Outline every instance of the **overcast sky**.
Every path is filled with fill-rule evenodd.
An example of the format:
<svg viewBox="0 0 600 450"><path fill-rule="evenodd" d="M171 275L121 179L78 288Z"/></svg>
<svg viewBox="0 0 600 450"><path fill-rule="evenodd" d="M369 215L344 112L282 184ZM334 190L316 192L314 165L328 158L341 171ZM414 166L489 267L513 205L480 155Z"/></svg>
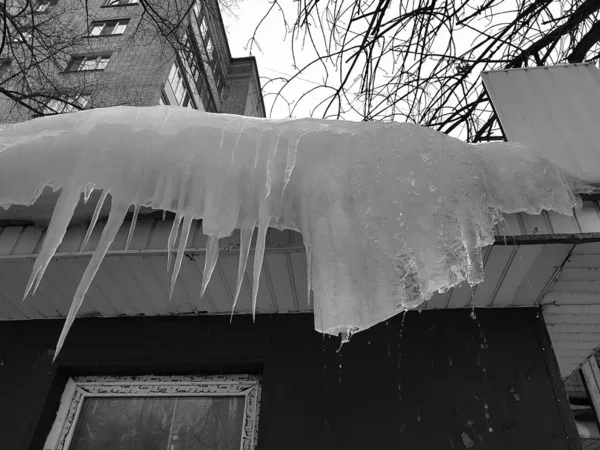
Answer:
<svg viewBox="0 0 600 450"><path fill-rule="evenodd" d="M295 72L291 53L290 38L286 34L281 15L272 13L268 19L262 24L260 32L257 36L257 41L260 49L255 45L252 49L252 55L256 57L261 77L273 78L280 77L291 77ZM272 4L266 0L241 0L236 8L232 12L222 11L231 50L234 57L238 57L250 55L249 40L252 36L256 27ZM303 93L318 85L320 74L316 71L303 74L300 79L296 79L293 85L285 91L289 98L298 97ZM268 116L272 118L286 118L289 114L289 109L285 102L280 100L276 102L272 111L274 95L265 95L265 103ZM294 113L295 118L310 116L311 111L310 106L316 104L321 96L313 93L309 101L302 102ZM294 16L296 6L295 2L287 1L281 3L287 6L286 12L290 18ZM312 49L307 49L301 56L305 59L315 55ZM273 92L273 88L267 88L268 92Z"/></svg>

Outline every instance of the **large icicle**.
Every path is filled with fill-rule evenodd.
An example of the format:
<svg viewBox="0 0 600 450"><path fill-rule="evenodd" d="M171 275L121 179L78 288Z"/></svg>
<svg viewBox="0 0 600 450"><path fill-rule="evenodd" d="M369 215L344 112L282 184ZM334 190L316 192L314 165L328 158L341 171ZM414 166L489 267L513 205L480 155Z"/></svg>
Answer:
<svg viewBox="0 0 600 450"><path fill-rule="evenodd" d="M86 293L94 278L105 255L113 241L126 215L129 205L117 204L117 202L113 202L108 219L97 247L83 275L72 302L68 313L67 318L60 335L55 356L59 353L63 345L69 330L83 302Z"/></svg>
<svg viewBox="0 0 600 450"><path fill-rule="evenodd" d="M0 205L31 205L47 185L62 191L26 291L38 285L45 269L60 244L82 191L87 198L92 188L104 191L87 234L92 230L108 191L112 196L111 216L69 312L69 326L125 212L122 205L134 205L134 222L141 206L176 213L167 245L170 260L183 221L172 280L173 290L192 221L199 218L208 237L201 295L205 290L217 262L220 238L228 236L236 229L243 230L235 298L240 294L253 230L258 225L252 298L255 312L268 226L301 232L308 252L308 288L314 292L315 328L321 332L349 336L429 299L435 291L444 290L465 280L473 284L483 280L481 247L493 243L493 230L502 213L523 212L535 214L544 209L570 215L577 202L571 187L558 170L532 150L518 144L502 143L473 146L429 129L407 124L356 123L307 119L280 121L214 114L169 107L140 108L118 107L48 117L0 128Z"/></svg>

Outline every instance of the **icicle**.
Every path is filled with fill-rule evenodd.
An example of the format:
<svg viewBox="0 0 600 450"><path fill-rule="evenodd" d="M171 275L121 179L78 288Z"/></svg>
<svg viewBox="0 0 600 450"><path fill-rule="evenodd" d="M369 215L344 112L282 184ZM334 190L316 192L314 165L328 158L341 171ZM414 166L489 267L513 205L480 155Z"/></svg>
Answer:
<svg viewBox="0 0 600 450"><path fill-rule="evenodd" d="M59 338L54 359L60 353L67 335L76 316L83 302L85 296L99 267L111 245L127 213L128 207L123 205L117 206L113 200L113 204L108 219L97 247L85 271L79 284L69 310L67 317Z"/></svg>
<svg viewBox="0 0 600 450"><path fill-rule="evenodd" d="M170 271L172 251L176 241L178 234L182 217L178 211L174 220L168 240L167 245L167 271Z"/></svg>
<svg viewBox="0 0 600 450"><path fill-rule="evenodd" d="M245 275L245 271L247 264L251 242L254 230L254 225L250 228L242 228L240 234L240 251L236 287L233 305L232 304L231 319L232 319Z"/></svg>
<svg viewBox="0 0 600 450"><path fill-rule="evenodd" d="M302 137L317 130L308 130L298 136L293 145L288 145L288 150L287 159L282 192L284 192L290 180L291 176L296 164L296 160L299 143ZM327 125L322 125L319 129L327 128Z"/></svg>
<svg viewBox="0 0 600 450"><path fill-rule="evenodd" d="M102 193L100 198L97 204L83 241L80 247L80 252L84 251L87 244L91 235L96 224L100 213L106 198L108 194L108 190L106 188Z"/></svg>
<svg viewBox="0 0 600 450"><path fill-rule="evenodd" d="M258 165L260 153L259 152L260 149L262 144L263 138L265 132L264 130L260 132L255 151L254 168L256 169Z"/></svg>
<svg viewBox="0 0 600 450"><path fill-rule="evenodd" d="M219 253L219 240L218 236L212 235L208 237L207 244L205 260L205 265L203 275L200 297L203 297L206 289L211 278L213 272L216 265Z"/></svg>
<svg viewBox="0 0 600 450"><path fill-rule="evenodd" d="M69 223L80 198L80 190L70 186L63 190L55 207L42 247L42 249L35 262L29 279L26 288L23 298L26 298L33 285L33 294L35 293L46 269L51 259L62 241Z"/></svg>
<svg viewBox="0 0 600 450"><path fill-rule="evenodd" d="M95 185L91 183L89 183L85 185L84 192L84 204L86 204L95 188Z"/></svg>
<svg viewBox="0 0 600 450"><path fill-rule="evenodd" d="M270 217L260 219L259 223L257 240L254 257L253 279L252 294L252 310L253 320L255 319L258 290L266 243L266 235L268 230L268 226L270 221Z"/></svg>
<svg viewBox="0 0 600 450"><path fill-rule="evenodd" d="M190 230L193 220L193 215L187 215L183 221L179 244L175 263L172 275L170 292L169 299L171 299L174 291L175 285L182 262L185 251L186 246L188 239Z"/></svg>
<svg viewBox="0 0 600 450"><path fill-rule="evenodd" d="M301 135L295 142L293 145L288 145L288 150L286 166L284 176L284 181L282 190L282 194L286 189L291 177L291 175L295 166L296 162L297 149L299 144L300 138L303 136Z"/></svg>
<svg viewBox="0 0 600 450"><path fill-rule="evenodd" d="M129 247L135 228L140 208L139 204L134 205L134 211L131 222L130 227L125 246L126 251Z"/></svg>
<svg viewBox="0 0 600 450"><path fill-rule="evenodd" d="M235 158L236 151L238 148L240 140L242 136L244 130L244 126L243 122L240 122L240 131L235 143L233 150L232 149L231 164L235 163L234 162L234 158Z"/></svg>
<svg viewBox="0 0 600 450"><path fill-rule="evenodd" d="M266 166L266 194L265 198L268 198L270 194L272 181L273 171L273 166L276 155L277 149L282 132L277 132L277 137L275 140L275 134L272 135L269 147L269 151Z"/></svg>
<svg viewBox="0 0 600 450"><path fill-rule="evenodd" d="M91 186L103 191L81 249L87 245L108 191L123 204L174 212L175 218L167 244L169 270L183 215L204 219L203 228L208 237L203 293L218 259L218 238L259 223L259 242L254 260L253 313L255 309L268 225L301 232L307 245L307 290L314 293L315 324L319 330L336 335L343 328L362 330L424 300L467 279L472 284L482 281L483 267L480 249L494 241L494 227L502 213L524 212L538 215L541 208L568 215L580 204L574 193L585 187L581 181L572 186L559 169L526 148L512 143L474 146L416 125L311 120L283 121L227 116L174 108L119 108L96 109L5 126L0 134L0 205L31 205L46 186L63 190L27 287L26 295L39 284L47 265L60 243L82 192L85 201L91 194ZM288 155L278 155L279 146L286 144ZM397 258L409 249L411 258ZM130 246L132 227L126 241Z"/></svg>

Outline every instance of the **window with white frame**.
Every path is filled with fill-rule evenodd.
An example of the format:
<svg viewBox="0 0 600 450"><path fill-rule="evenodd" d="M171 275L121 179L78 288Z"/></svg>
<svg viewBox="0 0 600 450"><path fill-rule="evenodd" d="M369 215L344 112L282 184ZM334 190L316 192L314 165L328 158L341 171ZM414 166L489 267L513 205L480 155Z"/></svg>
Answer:
<svg viewBox="0 0 600 450"><path fill-rule="evenodd" d="M70 379L63 393L55 421L45 443L44 450L135 450L139 449L150 450L251 450L255 448L257 438L260 386L258 377L251 375L214 376L75 377Z"/></svg>
<svg viewBox="0 0 600 450"><path fill-rule="evenodd" d="M168 77L168 82L174 94L177 104L180 106L193 108L194 106L192 102L190 93L187 86L180 66L176 60L172 67Z"/></svg>
<svg viewBox="0 0 600 450"><path fill-rule="evenodd" d="M120 35L124 33L129 23L129 19L119 19L121 20L101 21L97 22L93 22L90 27L88 36L101 36L116 35Z"/></svg>
<svg viewBox="0 0 600 450"><path fill-rule="evenodd" d="M106 0L106 1L103 6L120 6L134 4L138 4L140 0Z"/></svg>
<svg viewBox="0 0 600 450"><path fill-rule="evenodd" d="M70 72L81 71L97 70L101 70L105 69L108 64L110 60L111 56L110 54L105 54L101 55L96 55L84 56L72 57L72 58L67 66L66 71Z"/></svg>
<svg viewBox="0 0 600 450"><path fill-rule="evenodd" d="M33 10L34 8L34 12L39 13L47 12L48 9L52 6L56 5L58 2L58 0L38 0L34 5Z"/></svg>
<svg viewBox="0 0 600 450"><path fill-rule="evenodd" d="M47 102L43 110L44 114L59 114L66 113L83 109L88 105L90 99L90 95L79 95L74 97L67 97L63 100L53 99Z"/></svg>

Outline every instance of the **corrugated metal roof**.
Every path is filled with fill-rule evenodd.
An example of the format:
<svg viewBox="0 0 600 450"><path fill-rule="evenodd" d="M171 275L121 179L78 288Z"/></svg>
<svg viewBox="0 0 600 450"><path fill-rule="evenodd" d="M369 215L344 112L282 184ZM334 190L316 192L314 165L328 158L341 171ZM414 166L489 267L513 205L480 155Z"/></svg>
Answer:
<svg viewBox="0 0 600 450"><path fill-rule="evenodd" d="M89 316L150 315L207 313L212 314L230 314L237 273L239 249L239 232L220 241L221 252L216 270L208 287L208 295L203 299L199 298L206 242L199 222L194 226L186 246L186 254L172 301L168 299L170 275L167 271L167 243L172 224L170 220L139 220L129 246L125 248L129 227L128 222L121 228L96 277L84 303L82 314ZM81 247L86 230L85 226L70 227L51 263L37 293L22 303L21 298L28 277L44 237L44 229L32 226L8 226L0 229L0 320L64 317L79 280L101 235L102 226L96 227L83 253ZM474 305L481 307L531 306L537 304L573 245L563 244L513 245L509 237L506 244L484 248L486 282L473 288L465 284L442 294L437 294L423 307L427 309L460 308ZM310 312L307 293L306 255L301 235L291 231L282 232L272 229L268 233L265 259L261 278L258 303L258 313ZM237 313L251 313L250 291L253 265L249 264L241 295L235 309ZM531 225L526 214L519 218L508 217L506 227L516 224L520 234L527 235L526 230L545 233L549 230Z"/></svg>
<svg viewBox="0 0 600 450"><path fill-rule="evenodd" d="M510 141L516 141L537 148L549 159L568 173L589 181L600 179L600 127L597 120L600 115L600 71L592 64L575 64L569 65L493 71L482 73L483 83L489 95L506 137Z"/></svg>
<svg viewBox="0 0 600 450"><path fill-rule="evenodd" d="M600 270L600 243L589 243L578 245L543 240L537 244L536 238L542 236L581 236L600 232L599 204L590 201L572 218L555 215L530 216L525 214L508 215L498 229L500 244L484 249L485 282L473 288L465 284L433 297L422 309L441 309L475 307L522 307L544 305L544 313L563 376L569 375L600 343L600 291L596 292ZM125 248L130 223L124 223L95 278L80 312L81 316L104 317L146 315L231 314L239 250L239 234L220 240L221 255L205 296L199 297L206 243L200 223L196 223L190 234L180 274L173 297L169 301L170 275L167 271L167 242L173 221L145 219L138 222L129 247ZM32 226L7 226L0 229L0 321L65 317L77 285L102 232L100 223L84 251L80 251L87 226L73 226L69 228L35 295L22 302L22 295L34 261L43 241L45 229ZM271 229L268 236L257 306L257 313L295 313L312 311L307 299L306 257L301 235L291 231L283 232ZM252 268L250 263L235 313L250 313ZM530 245L514 245L515 235Z"/></svg>

